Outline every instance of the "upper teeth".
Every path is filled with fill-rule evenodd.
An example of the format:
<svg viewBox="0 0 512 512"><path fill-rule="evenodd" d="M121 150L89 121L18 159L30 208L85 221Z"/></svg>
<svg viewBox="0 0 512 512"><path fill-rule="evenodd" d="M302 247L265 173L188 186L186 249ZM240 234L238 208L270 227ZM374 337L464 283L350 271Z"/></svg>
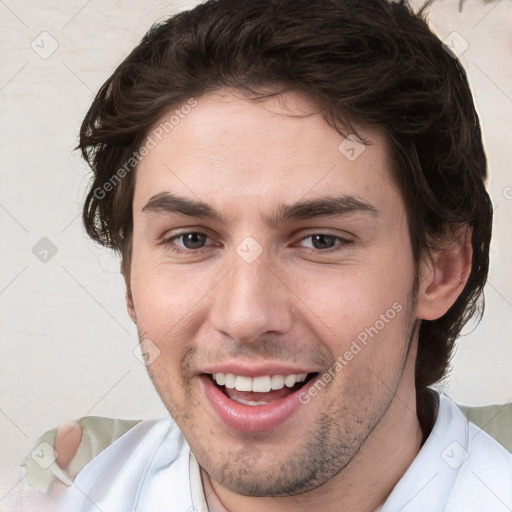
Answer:
<svg viewBox="0 0 512 512"><path fill-rule="evenodd" d="M236 375L232 374L214 373L212 377L218 385L223 385L229 389L234 388L239 391L268 392L271 390L278 390L286 387L293 387L296 383L305 381L308 373L298 374L293 374L285 376L281 375L267 376L263 376L252 378L245 376Z"/></svg>

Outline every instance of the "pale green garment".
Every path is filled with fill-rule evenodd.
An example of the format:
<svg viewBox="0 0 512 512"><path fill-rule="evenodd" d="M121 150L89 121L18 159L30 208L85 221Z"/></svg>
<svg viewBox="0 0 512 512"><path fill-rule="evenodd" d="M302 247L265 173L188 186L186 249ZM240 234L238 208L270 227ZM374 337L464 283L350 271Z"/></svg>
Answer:
<svg viewBox="0 0 512 512"><path fill-rule="evenodd" d="M141 420L125 420L100 417L85 417L78 421L83 430L82 437L78 450L66 471L60 469L55 461L46 469L36 462L38 447L43 443L47 443L46 448L55 444L56 429L48 431L39 438L23 463L27 471L27 481L34 488L46 494L53 480L57 479L70 487L77 473L91 460L113 442L137 424ZM460 407L468 419L492 436L508 450L512 453L512 404L506 404L483 407Z"/></svg>
<svg viewBox="0 0 512 512"><path fill-rule="evenodd" d="M47 466L52 459L48 459L48 445L54 446L57 429L45 432L36 442L22 464L26 469L27 482L34 488L46 495L53 480L58 479L69 487L78 473L92 459L134 426L142 420L125 420L91 416L80 419L78 422L82 429L82 438L77 451L65 472L54 462ZM38 452L45 455L41 464L38 459Z"/></svg>
<svg viewBox="0 0 512 512"><path fill-rule="evenodd" d="M474 423L496 440L510 452L512 452L512 403L501 405L494 405L482 407L472 407L458 406L469 420Z"/></svg>

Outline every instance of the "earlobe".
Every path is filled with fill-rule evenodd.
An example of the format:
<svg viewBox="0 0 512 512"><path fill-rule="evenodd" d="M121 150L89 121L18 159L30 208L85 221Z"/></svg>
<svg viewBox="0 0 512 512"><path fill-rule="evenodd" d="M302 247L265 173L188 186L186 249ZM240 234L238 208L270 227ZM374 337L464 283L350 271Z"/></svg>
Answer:
<svg viewBox="0 0 512 512"><path fill-rule="evenodd" d="M134 323L137 324L135 308L134 306L132 294L129 285L127 285L127 288L125 297L128 314Z"/></svg>
<svg viewBox="0 0 512 512"><path fill-rule="evenodd" d="M126 303L127 310L130 317L135 324L137 325L135 308L130 284L130 274L129 276L130 269L125 267L125 262L123 259L121 262L121 273L125 281L126 287L125 299Z"/></svg>
<svg viewBox="0 0 512 512"><path fill-rule="evenodd" d="M427 320L435 320L444 315L454 303L464 288L471 271L472 256L471 229L465 224L453 234L448 241L443 243L442 247L432 253L430 258L421 263L420 282L418 296L417 318Z"/></svg>

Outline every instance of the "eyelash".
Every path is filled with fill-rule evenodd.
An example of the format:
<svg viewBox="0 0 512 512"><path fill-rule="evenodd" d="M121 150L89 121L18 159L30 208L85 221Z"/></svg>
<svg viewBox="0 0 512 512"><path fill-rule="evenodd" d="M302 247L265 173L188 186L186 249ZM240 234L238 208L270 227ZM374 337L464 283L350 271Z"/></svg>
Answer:
<svg viewBox="0 0 512 512"><path fill-rule="evenodd" d="M330 248L322 250L323 249L303 248L309 250L310 253L315 254L323 254L340 251L354 245L355 241L326 233L319 232L311 234L300 239L300 242L317 235L321 235L331 237L340 243ZM185 254L198 253L207 247L201 247L197 249L185 249L177 247L173 244L174 241L188 234L197 234L204 235L209 238L207 234L197 231L192 231L188 232L183 232L166 239L162 241L162 244L173 252L181 254Z"/></svg>

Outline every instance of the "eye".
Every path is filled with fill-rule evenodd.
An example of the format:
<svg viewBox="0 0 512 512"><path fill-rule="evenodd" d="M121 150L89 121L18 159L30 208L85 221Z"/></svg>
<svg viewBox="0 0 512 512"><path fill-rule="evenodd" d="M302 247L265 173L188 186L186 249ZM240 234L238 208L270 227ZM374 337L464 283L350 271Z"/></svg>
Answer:
<svg viewBox="0 0 512 512"><path fill-rule="evenodd" d="M334 250L342 249L353 244L354 241L337 236L328 234L317 233L308 236L301 239L300 244L309 239L311 240L310 248L315 252L328 252L329 250L334 248Z"/></svg>
<svg viewBox="0 0 512 512"><path fill-rule="evenodd" d="M205 246L205 242L209 237L205 233L197 232L186 232L170 237L163 241L164 245L170 247L172 251L179 252L186 252L201 249Z"/></svg>

